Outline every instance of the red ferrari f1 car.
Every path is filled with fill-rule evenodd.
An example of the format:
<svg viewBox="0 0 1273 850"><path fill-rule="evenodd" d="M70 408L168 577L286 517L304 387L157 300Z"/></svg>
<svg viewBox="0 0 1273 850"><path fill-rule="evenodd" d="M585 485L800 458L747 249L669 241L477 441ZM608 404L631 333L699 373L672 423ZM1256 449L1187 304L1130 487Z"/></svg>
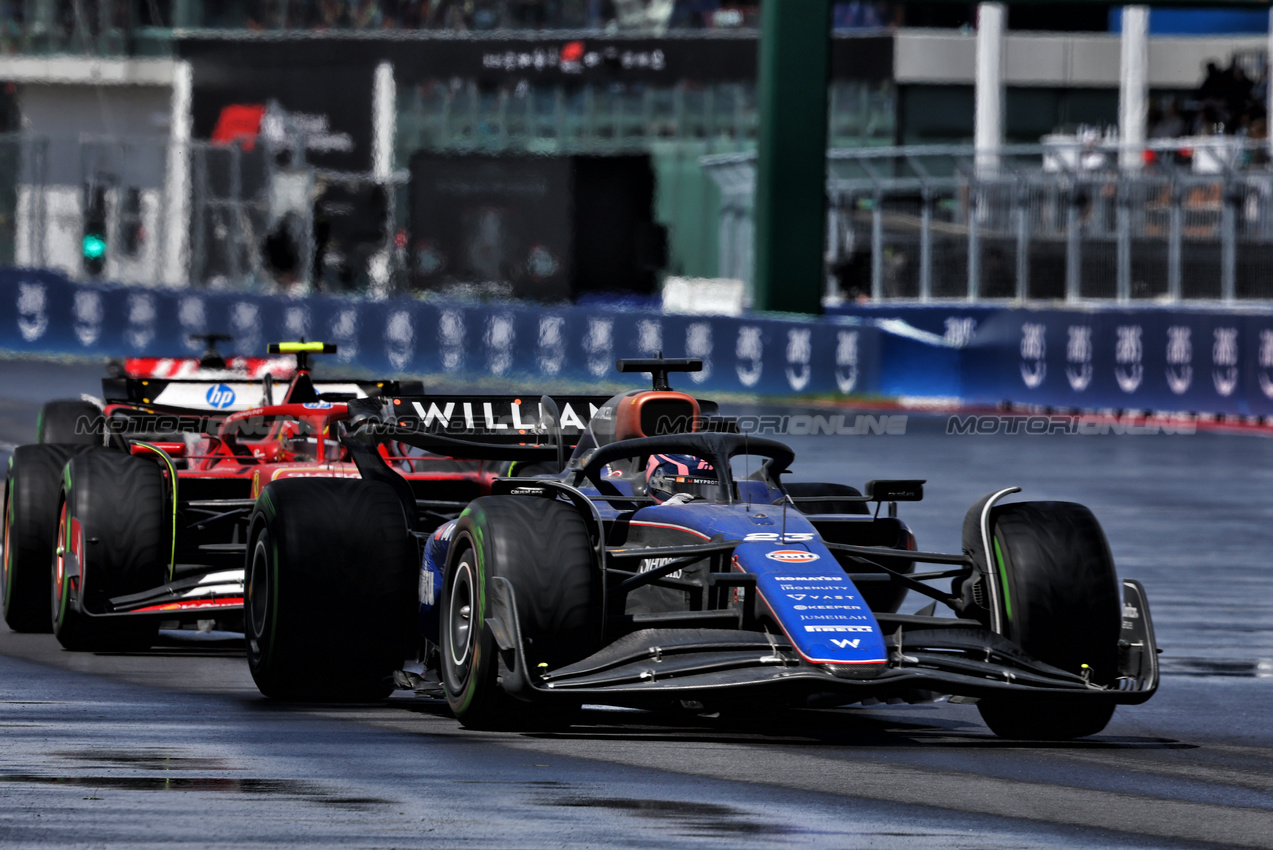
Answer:
<svg viewBox="0 0 1273 850"><path fill-rule="evenodd" d="M41 444L17 447L10 460L5 484L3 606L5 621L17 631L52 631L68 650L137 649L152 644L162 623L216 620L233 629L242 629L243 583L248 517L263 486L286 478L359 478L350 450L333 439L333 424L346 417L349 399L401 390L397 382L363 382L324 386L311 380L308 355L335 352L334 345L301 342L270 345L270 353L295 355L294 378L277 393L268 375L248 386L265 404L225 413L162 403L164 393L180 396L209 383L204 375L193 379L120 378L95 423L94 445ZM388 443L366 448L375 464L391 465L410 489L421 513L441 522L474 497L487 493L492 479L507 466L493 461L456 461ZM215 383L208 393L236 391Z"/></svg>

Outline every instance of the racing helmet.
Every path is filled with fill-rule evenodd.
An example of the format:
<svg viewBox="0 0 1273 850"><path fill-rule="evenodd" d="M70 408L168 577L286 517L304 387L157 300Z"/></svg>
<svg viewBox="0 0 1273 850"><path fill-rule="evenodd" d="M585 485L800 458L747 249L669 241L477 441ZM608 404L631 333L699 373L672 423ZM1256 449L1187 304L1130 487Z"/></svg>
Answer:
<svg viewBox="0 0 1273 850"><path fill-rule="evenodd" d="M714 466L706 461L690 455L678 454L655 454L648 458L646 466L646 494L659 503L663 503L676 496L719 501L720 486Z"/></svg>

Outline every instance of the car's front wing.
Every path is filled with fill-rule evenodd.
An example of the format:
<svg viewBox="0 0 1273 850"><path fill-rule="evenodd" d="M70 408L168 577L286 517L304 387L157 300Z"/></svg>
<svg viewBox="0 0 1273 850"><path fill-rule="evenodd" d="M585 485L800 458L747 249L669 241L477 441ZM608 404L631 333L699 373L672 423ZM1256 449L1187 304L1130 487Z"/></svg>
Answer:
<svg viewBox="0 0 1273 850"><path fill-rule="evenodd" d="M501 683L512 694L526 700L570 700L632 705L715 696L729 689L786 700L816 695L841 696L846 704L860 699L910 698L920 691L974 699L1015 695L1055 699L1102 700L1122 704L1137 704L1150 699L1158 685L1157 650L1143 588L1133 580L1124 581L1124 614L1118 675L1115 682L1103 685L1036 660L1001 635L960 621L913 617L915 628L898 627L887 639L889 662L868 674L849 675L802 659L785 637L767 632L724 629L648 629L628 634L580 662L545 672L532 672L526 662L511 584L496 577L492 615L486 620L501 651Z"/></svg>

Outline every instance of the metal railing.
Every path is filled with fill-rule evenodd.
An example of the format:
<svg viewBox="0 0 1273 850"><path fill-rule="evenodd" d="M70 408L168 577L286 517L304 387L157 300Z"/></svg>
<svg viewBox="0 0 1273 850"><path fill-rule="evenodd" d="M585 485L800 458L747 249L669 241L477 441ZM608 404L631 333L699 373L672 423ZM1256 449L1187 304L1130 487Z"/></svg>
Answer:
<svg viewBox="0 0 1273 850"><path fill-rule="evenodd" d="M74 280L100 279L129 284L207 287L243 291L274 291L280 287L340 291L385 287L395 270L388 231L394 219L395 187L405 184L406 173L391 174L387 184L370 173L333 172L290 161L265 144L246 145L191 141L175 147L167 137L53 137L16 133L0 135L0 265L60 270ZM323 192L337 186L347 195L380 186L386 195L385 229L379 238L360 238L358 245L343 244L338 233L324 232ZM90 237L100 253L89 257Z"/></svg>
<svg viewBox="0 0 1273 850"><path fill-rule="evenodd" d="M327 2L320 0L240 0L234 3L203 0L0 0L0 53L66 53L110 56L168 54L175 38L182 35L300 33L347 34L424 31L496 33L550 31L600 33L613 30L629 34L656 35L678 30L754 31L758 23L756 7L732 8L694 16L689 8L678 9L671 0L614 0L610 3L567 0L551 3L532 3L503 0L422 3L409 0L365 0L359 3ZM886 22L839 22L839 28L879 28Z"/></svg>
<svg viewBox="0 0 1273 850"><path fill-rule="evenodd" d="M940 146L829 151L827 186L828 295L833 298L914 299L1116 300L1236 300L1273 298L1273 180L1267 145L1228 136L1153 142L1134 167L1120 168L1118 146L1075 139L977 152L971 147ZM753 251L754 154L706 157L701 162L722 191L720 275L750 281Z"/></svg>

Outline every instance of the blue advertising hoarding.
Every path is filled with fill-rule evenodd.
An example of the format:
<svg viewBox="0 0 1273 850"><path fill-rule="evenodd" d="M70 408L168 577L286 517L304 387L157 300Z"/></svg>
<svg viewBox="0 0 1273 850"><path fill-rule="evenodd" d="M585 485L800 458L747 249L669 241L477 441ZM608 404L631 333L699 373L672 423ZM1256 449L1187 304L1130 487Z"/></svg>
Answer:
<svg viewBox="0 0 1273 850"><path fill-rule="evenodd" d="M75 283L53 272L0 269L0 350L18 354L65 357L192 356L202 347L188 335L211 331L231 333L236 354L261 355L267 342L304 337L338 344L333 366L367 375L414 376L439 383L541 387L545 390L632 385L613 370L616 358L655 355L702 358L704 370L679 379L686 390L768 397L941 398L975 404L1013 403L1058 408L1174 411L1273 416L1273 310L1188 307L1090 308L1035 308L957 304L855 306L818 319L775 315L697 316L608 307L409 299L372 300L318 296L304 298L224 292L137 288Z"/></svg>
<svg viewBox="0 0 1273 850"><path fill-rule="evenodd" d="M534 385L546 388L629 384L613 370L616 358L655 355L702 358L704 370L681 378L686 389L763 396L889 396L911 394L954 396L961 376L957 350L932 335L858 317L819 320L772 316L738 317L667 315L651 310L618 310L606 307L400 299L374 300L314 296L302 298L223 292L134 288L75 283L47 271L5 270L0 275L0 348L11 353L62 357L191 356L201 349L189 334L216 331L234 336L229 352L262 355L267 342L303 338L338 344L333 365L365 374L420 377L439 382Z"/></svg>

